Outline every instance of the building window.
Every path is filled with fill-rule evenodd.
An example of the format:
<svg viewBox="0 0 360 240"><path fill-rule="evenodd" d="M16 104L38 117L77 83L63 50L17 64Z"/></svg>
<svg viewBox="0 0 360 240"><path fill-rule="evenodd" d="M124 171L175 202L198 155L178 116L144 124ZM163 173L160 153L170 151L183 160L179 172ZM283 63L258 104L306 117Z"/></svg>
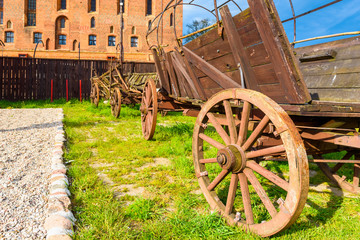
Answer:
<svg viewBox="0 0 360 240"><path fill-rule="evenodd" d="M120 13L120 9L121 9L121 13L124 13L125 11L125 0L118 0L117 3L118 3L117 6L117 12Z"/></svg>
<svg viewBox="0 0 360 240"><path fill-rule="evenodd" d="M96 0L89 0L89 12L95 12L96 10Z"/></svg>
<svg viewBox="0 0 360 240"><path fill-rule="evenodd" d="M112 26L110 26L110 33L114 33L114 27Z"/></svg>
<svg viewBox="0 0 360 240"><path fill-rule="evenodd" d="M136 30L135 26L133 26L131 32L133 34L137 33L136 32Z"/></svg>
<svg viewBox="0 0 360 240"><path fill-rule="evenodd" d="M4 24L3 23L3 0L0 0L0 25Z"/></svg>
<svg viewBox="0 0 360 240"><path fill-rule="evenodd" d="M50 48L50 41L49 37L46 41L46 50L49 50Z"/></svg>
<svg viewBox="0 0 360 240"><path fill-rule="evenodd" d="M131 37L131 47L138 47L138 37Z"/></svg>
<svg viewBox="0 0 360 240"><path fill-rule="evenodd" d="M151 28L152 22L150 19L148 22L148 30L152 29Z"/></svg>
<svg viewBox="0 0 360 240"><path fill-rule="evenodd" d="M91 25L90 23L91 27L91 28L95 28L95 19L93 16L91 19Z"/></svg>
<svg viewBox="0 0 360 240"><path fill-rule="evenodd" d="M173 26L173 14L171 12L170 17L170 26Z"/></svg>
<svg viewBox="0 0 360 240"><path fill-rule="evenodd" d="M9 20L7 23L7 27L8 29L12 29L12 22Z"/></svg>
<svg viewBox="0 0 360 240"><path fill-rule="evenodd" d="M27 8L27 26L36 26L36 0L26 0L28 1Z"/></svg>
<svg viewBox="0 0 360 240"><path fill-rule="evenodd" d="M108 39L108 46L115 46L115 38L116 40L115 36L109 36Z"/></svg>
<svg viewBox="0 0 360 240"><path fill-rule="evenodd" d="M89 45L91 45L95 46L96 44L96 35L89 35Z"/></svg>
<svg viewBox="0 0 360 240"><path fill-rule="evenodd" d="M33 41L34 39L33 43L38 43L41 39L42 41L42 33L35 32L34 35Z"/></svg>
<svg viewBox="0 0 360 240"><path fill-rule="evenodd" d="M67 0L57 0L58 4L58 10L65 10L67 7Z"/></svg>
<svg viewBox="0 0 360 240"><path fill-rule="evenodd" d="M66 45L66 35L59 35L59 45Z"/></svg>
<svg viewBox="0 0 360 240"><path fill-rule="evenodd" d="M77 50L76 49L77 44L77 40L74 40L73 43L73 51Z"/></svg>
<svg viewBox="0 0 360 240"><path fill-rule="evenodd" d="M5 33L5 42L8 43L13 43L14 41L14 32L8 32L10 31L6 32Z"/></svg>
<svg viewBox="0 0 360 240"><path fill-rule="evenodd" d="M60 28L65 28L65 18L61 18L60 21Z"/></svg>
<svg viewBox="0 0 360 240"><path fill-rule="evenodd" d="M152 0L147 0L146 9L146 15L151 15L152 13Z"/></svg>

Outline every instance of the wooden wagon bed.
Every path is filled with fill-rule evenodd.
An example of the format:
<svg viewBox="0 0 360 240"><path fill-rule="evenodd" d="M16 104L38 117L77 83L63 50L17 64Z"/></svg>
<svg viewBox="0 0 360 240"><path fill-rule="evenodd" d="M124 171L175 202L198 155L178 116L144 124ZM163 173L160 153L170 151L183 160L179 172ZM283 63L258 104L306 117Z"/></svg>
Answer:
<svg viewBox="0 0 360 240"><path fill-rule="evenodd" d="M249 1L250 8L231 18L229 10L225 7L220 10L223 20L224 34L219 34L220 29L214 28L182 47L182 52L175 51L163 52L155 55L159 75L164 88L170 97L183 101L197 102L200 100L205 101L214 94L224 89L241 87L241 75L239 69L240 65L244 74L246 88L258 91L270 97L278 103L291 115L341 117L360 117L360 93L359 89L360 49L358 37L323 44L300 48L294 50L289 43L273 3L269 1Z"/></svg>

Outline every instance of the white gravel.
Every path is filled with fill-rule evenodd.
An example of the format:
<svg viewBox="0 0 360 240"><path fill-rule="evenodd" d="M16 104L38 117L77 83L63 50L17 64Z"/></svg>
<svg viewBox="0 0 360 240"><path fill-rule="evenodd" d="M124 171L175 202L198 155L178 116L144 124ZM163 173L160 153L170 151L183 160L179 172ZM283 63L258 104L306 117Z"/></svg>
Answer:
<svg viewBox="0 0 360 240"><path fill-rule="evenodd" d="M55 138L57 126L61 126L58 116L62 110L60 109L0 109L0 239L43 239L47 236L43 226L47 213L45 207L47 203L48 187L48 179L51 173L50 160Z"/></svg>

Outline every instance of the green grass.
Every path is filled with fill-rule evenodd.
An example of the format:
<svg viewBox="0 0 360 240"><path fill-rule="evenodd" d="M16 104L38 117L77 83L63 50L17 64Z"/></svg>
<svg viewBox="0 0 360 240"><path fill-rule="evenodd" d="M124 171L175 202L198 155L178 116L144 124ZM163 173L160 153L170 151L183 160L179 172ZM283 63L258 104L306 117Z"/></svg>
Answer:
<svg viewBox="0 0 360 240"><path fill-rule="evenodd" d="M170 113L164 117L158 116L158 123L153 141L146 141L142 138L138 106L133 107L123 106L119 120L112 117L109 106L100 103L98 109L86 101L81 103L75 100L68 102L59 99L53 103L46 101L12 102L0 101L0 108L62 107L65 115L64 124L67 137L67 152L64 159L70 162L68 173L72 181L70 188L72 195L73 211L77 220L75 228L75 239L261 239L258 237L244 232L237 228L229 226L216 214L211 212L208 204L202 194L197 194L199 187L194 172L192 161L192 134L195 118L185 117L178 113ZM339 197L329 193L321 193L310 191L306 206L297 221L288 229L276 235L271 239L360 239L360 198ZM134 187L144 190L141 196L132 196L128 194L130 189L123 184L130 184ZM310 168L319 172L315 178L317 184L328 181L312 163ZM167 158L170 164L160 165L149 165L156 158ZM99 177L99 173L106 174L113 183L111 186L104 184ZM268 166L285 171L281 165ZM254 214L260 214L264 210L258 209ZM94 169L94 164L103 165ZM115 190L122 195L116 197ZM209 147L211 153L217 152ZM229 184L225 180L224 185Z"/></svg>

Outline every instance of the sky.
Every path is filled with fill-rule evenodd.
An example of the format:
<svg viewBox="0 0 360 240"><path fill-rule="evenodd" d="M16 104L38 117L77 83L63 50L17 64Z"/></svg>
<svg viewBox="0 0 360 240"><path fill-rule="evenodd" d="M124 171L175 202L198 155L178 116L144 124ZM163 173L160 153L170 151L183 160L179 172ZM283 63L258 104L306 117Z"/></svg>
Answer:
<svg viewBox="0 0 360 240"><path fill-rule="evenodd" d="M344 0L330 6L297 19L297 40L305 39L320 36L345 32L360 31L360 0ZM187 34L187 24L191 24L193 20L199 20L207 18L215 22L215 18L210 14L200 8L191 6L184 6L183 15L183 29L184 34ZM293 2L295 13L297 15L331 2L334 0L292 0ZM292 16L291 8L288 0L273 0L277 9L281 20L293 17ZM293 42L293 21L290 21L283 24L284 27L290 42ZM213 9L213 0L195 0L194 3ZM296 47L305 46L311 44L315 44L326 41L332 41L340 38L333 38L326 40L319 40L297 44ZM229 7L233 15L234 15L240 12L233 3L229 3ZM246 0L235 0L244 10L248 7ZM218 5L226 1L227 0L218 0ZM190 0L184 0L184 2L188 2Z"/></svg>

